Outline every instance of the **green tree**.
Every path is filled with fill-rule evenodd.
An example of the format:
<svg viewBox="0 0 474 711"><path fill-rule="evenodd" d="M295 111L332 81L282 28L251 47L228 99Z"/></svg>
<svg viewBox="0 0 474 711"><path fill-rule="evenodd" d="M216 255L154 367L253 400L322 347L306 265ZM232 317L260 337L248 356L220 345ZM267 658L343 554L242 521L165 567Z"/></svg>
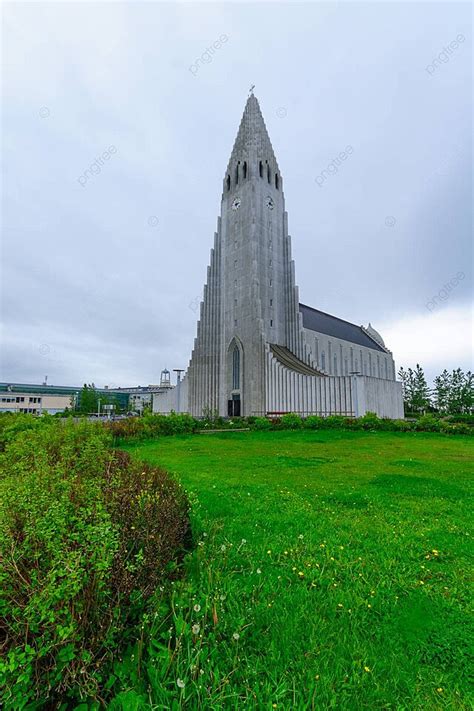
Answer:
<svg viewBox="0 0 474 711"><path fill-rule="evenodd" d="M423 369L419 364L416 364L416 368L413 374L413 384L411 404L414 411L423 413L431 404L430 397L432 396L426 380Z"/></svg>
<svg viewBox="0 0 474 711"><path fill-rule="evenodd" d="M79 396L79 401L78 412L85 413L89 414L97 412L98 406L98 395L94 383L88 384L84 384Z"/></svg>
<svg viewBox="0 0 474 711"><path fill-rule="evenodd" d="M440 413L445 413L449 411L449 406L451 386L451 376L445 368L442 373L435 378L434 383L434 404Z"/></svg>

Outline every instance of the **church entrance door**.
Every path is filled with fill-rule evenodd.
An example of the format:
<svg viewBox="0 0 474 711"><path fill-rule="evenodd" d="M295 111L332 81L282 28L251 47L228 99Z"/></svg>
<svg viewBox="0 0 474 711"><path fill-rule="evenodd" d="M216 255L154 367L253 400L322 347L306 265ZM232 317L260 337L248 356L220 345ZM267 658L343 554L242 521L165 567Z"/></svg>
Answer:
<svg viewBox="0 0 474 711"><path fill-rule="evenodd" d="M228 400L228 417L240 417L241 413L241 405L240 394L232 394L232 398Z"/></svg>

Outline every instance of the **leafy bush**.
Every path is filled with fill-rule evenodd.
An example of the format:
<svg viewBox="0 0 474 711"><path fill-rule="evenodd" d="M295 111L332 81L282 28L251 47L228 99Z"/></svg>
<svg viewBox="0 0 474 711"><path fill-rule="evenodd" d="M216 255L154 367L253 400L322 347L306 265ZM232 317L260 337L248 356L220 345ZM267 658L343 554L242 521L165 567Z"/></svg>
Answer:
<svg viewBox="0 0 474 711"><path fill-rule="evenodd" d="M272 429L272 424L267 418L263 417L255 417L252 425L254 429L259 430L267 430Z"/></svg>
<svg viewBox="0 0 474 711"><path fill-rule="evenodd" d="M138 440L156 437L162 435L167 435L191 433L196 431L200 427L200 423L188 414L179 414L173 413L169 415L154 414L146 415L140 418L135 417L103 423L105 430L110 433L118 440Z"/></svg>
<svg viewBox="0 0 474 711"><path fill-rule="evenodd" d="M415 424L415 429L421 431L440 431L440 420L431 414L425 414L418 418L417 422Z"/></svg>
<svg viewBox="0 0 474 711"><path fill-rule="evenodd" d="M303 426L303 422L300 416L294 413L289 413L283 415L280 420L282 428L287 429L301 429Z"/></svg>
<svg viewBox="0 0 474 711"><path fill-rule="evenodd" d="M414 428L411 422L407 420L397 419L399 420L391 420L390 423L394 431L400 431L405 432L410 431Z"/></svg>
<svg viewBox="0 0 474 711"><path fill-rule="evenodd" d="M461 434L474 435L474 429L467 424L452 424L448 422L441 421L440 426L440 432L447 434Z"/></svg>
<svg viewBox="0 0 474 711"><path fill-rule="evenodd" d="M304 428L309 429L319 429L324 428L324 420L325 418L313 415L306 417L303 423Z"/></svg>
<svg viewBox="0 0 474 711"><path fill-rule="evenodd" d="M180 486L159 469L132 462L126 454L113 452L109 447L110 439L101 425L59 423L55 426L30 429L9 442L0 462L0 635L3 645L3 657L0 661L0 702L5 709L52 708L97 698L103 696L110 684L110 666L113 659L128 642L135 624L146 609L147 600L159 584L172 574L189 534L187 500Z"/></svg>

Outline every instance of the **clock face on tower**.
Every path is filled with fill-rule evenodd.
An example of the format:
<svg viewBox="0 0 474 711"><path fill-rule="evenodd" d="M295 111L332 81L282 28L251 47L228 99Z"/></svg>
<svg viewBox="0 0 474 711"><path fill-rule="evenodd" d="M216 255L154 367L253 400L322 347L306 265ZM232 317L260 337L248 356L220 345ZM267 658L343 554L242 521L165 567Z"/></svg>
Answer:
<svg viewBox="0 0 474 711"><path fill-rule="evenodd" d="M238 210L241 204L241 202L240 198L236 198L233 202L232 204L232 208L234 211Z"/></svg>
<svg viewBox="0 0 474 711"><path fill-rule="evenodd" d="M265 203L268 209L272 210L274 207L274 203L271 197L269 196L265 199Z"/></svg>

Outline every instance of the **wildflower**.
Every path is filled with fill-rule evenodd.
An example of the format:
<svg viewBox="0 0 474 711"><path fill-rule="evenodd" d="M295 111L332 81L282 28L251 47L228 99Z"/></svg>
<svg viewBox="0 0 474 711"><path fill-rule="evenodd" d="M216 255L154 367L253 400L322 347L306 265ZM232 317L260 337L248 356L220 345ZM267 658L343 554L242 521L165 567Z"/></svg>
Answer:
<svg viewBox="0 0 474 711"><path fill-rule="evenodd" d="M182 689L185 687L185 682L182 680L178 678L176 684L177 682L177 686Z"/></svg>
<svg viewBox="0 0 474 711"><path fill-rule="evenodd" d="M284 551L284 555L288 555L288 551Z"/></svg>
<svg viewBox="0 0 474 711"><path fill-rule="evenodd" d="M439 551L435 549L433 549L432 552L435 556L438 556L439 555Z"/></svg>
<svg viewBox="0 0 474 711"><path fill-rule="evenodd" d="M343 604L339 603L338 602L338 607L341 608L343 607Z"/></svg>
<svg viewBox="0 0 474 711"><path fill-rule="evenodd" d="M193 608L195 612L199 612L201 610L201 606L199 604L195 604Z"/></svg>
<svg viewBox="0 0 474 711"><path fill-rule="evenodd" d="M221 545L221 550L223 553L226 549L226 546L224 545L225 544Z"/></svg>
<svg viewBox="0 0 474 711"><path fill-rule="evenodd" d="M367 605L369 609L370 608L373 606L370 604Z"/></svg>
<svg viewBox="0 0 474 711"><path fill-rule="evenodd" d="M242 539L241 542L242 544L246 544L247 540L246 542L246 539Z"/></svg>
<svg viewBox="0 0 474 711"><path fill-rule="evenodd" d="M204 674L204 670L202 669L201 668L199 672L201 676L202 675Z"/></svg>
<svg viewBox="0 0 474 711"><path fill-rule="evenodd" d="M316 676L315 674L315 679L318 680L319 680L320 676L318 673Z"/></svg>
<svg viewBox="0 0 474 711"><path fill-rule="evenodd" d="M438 693L442 693L443 692L443 688L441 687L439 687L436 689Z"/></svg>
<svg viewBox="0 0 474 711"><path fill-rule="evenodd" d="M325 544L320 544L320 548L324 548L325 546Z"/></svg>
<svg viewBox="0 0 474 711"><path fill-rule="evenodd" d="M194 635L198 635L200 631L200 627L199 624L194 624L192 627L192 631Z"/></svg>
<svg viewBox="0 0 474 711"><path fill-rule="evenodd" d="M371 670L368 666L364 666L364 671L368 673L372 672L371 671Z"/></svg>
<svg viewBox="0 0 474 711"><path fill-rule="evenodd" d="M262 570L261 572L261 569L257 568L256 572L257 574L261 574Z"/></svg>
<svg viewBox="0 0 474 711"><path fill-rule="evenodd" d="M237 641L241 638L240 637L239 633L235 632L233 634L233 638L236 642Z"/></svg>
<svg viewBox="0 0 474 711"><path fill-rule="evenodd" d="M267 553L269 555L271 555L271 550L268 550Z"/></svg>
<svg viewBox="0 0 474 711"><path fill-rule="evenodd" d="M304 572L300 571L298 574L300 577L304 577Z"/></svg>
<svg viewBox="0 0 474 711"><path fill-rule="evenodd" d="M303 537L303 534L301 534L297 537L300 539L303 539L304 535Z"/></svg>

